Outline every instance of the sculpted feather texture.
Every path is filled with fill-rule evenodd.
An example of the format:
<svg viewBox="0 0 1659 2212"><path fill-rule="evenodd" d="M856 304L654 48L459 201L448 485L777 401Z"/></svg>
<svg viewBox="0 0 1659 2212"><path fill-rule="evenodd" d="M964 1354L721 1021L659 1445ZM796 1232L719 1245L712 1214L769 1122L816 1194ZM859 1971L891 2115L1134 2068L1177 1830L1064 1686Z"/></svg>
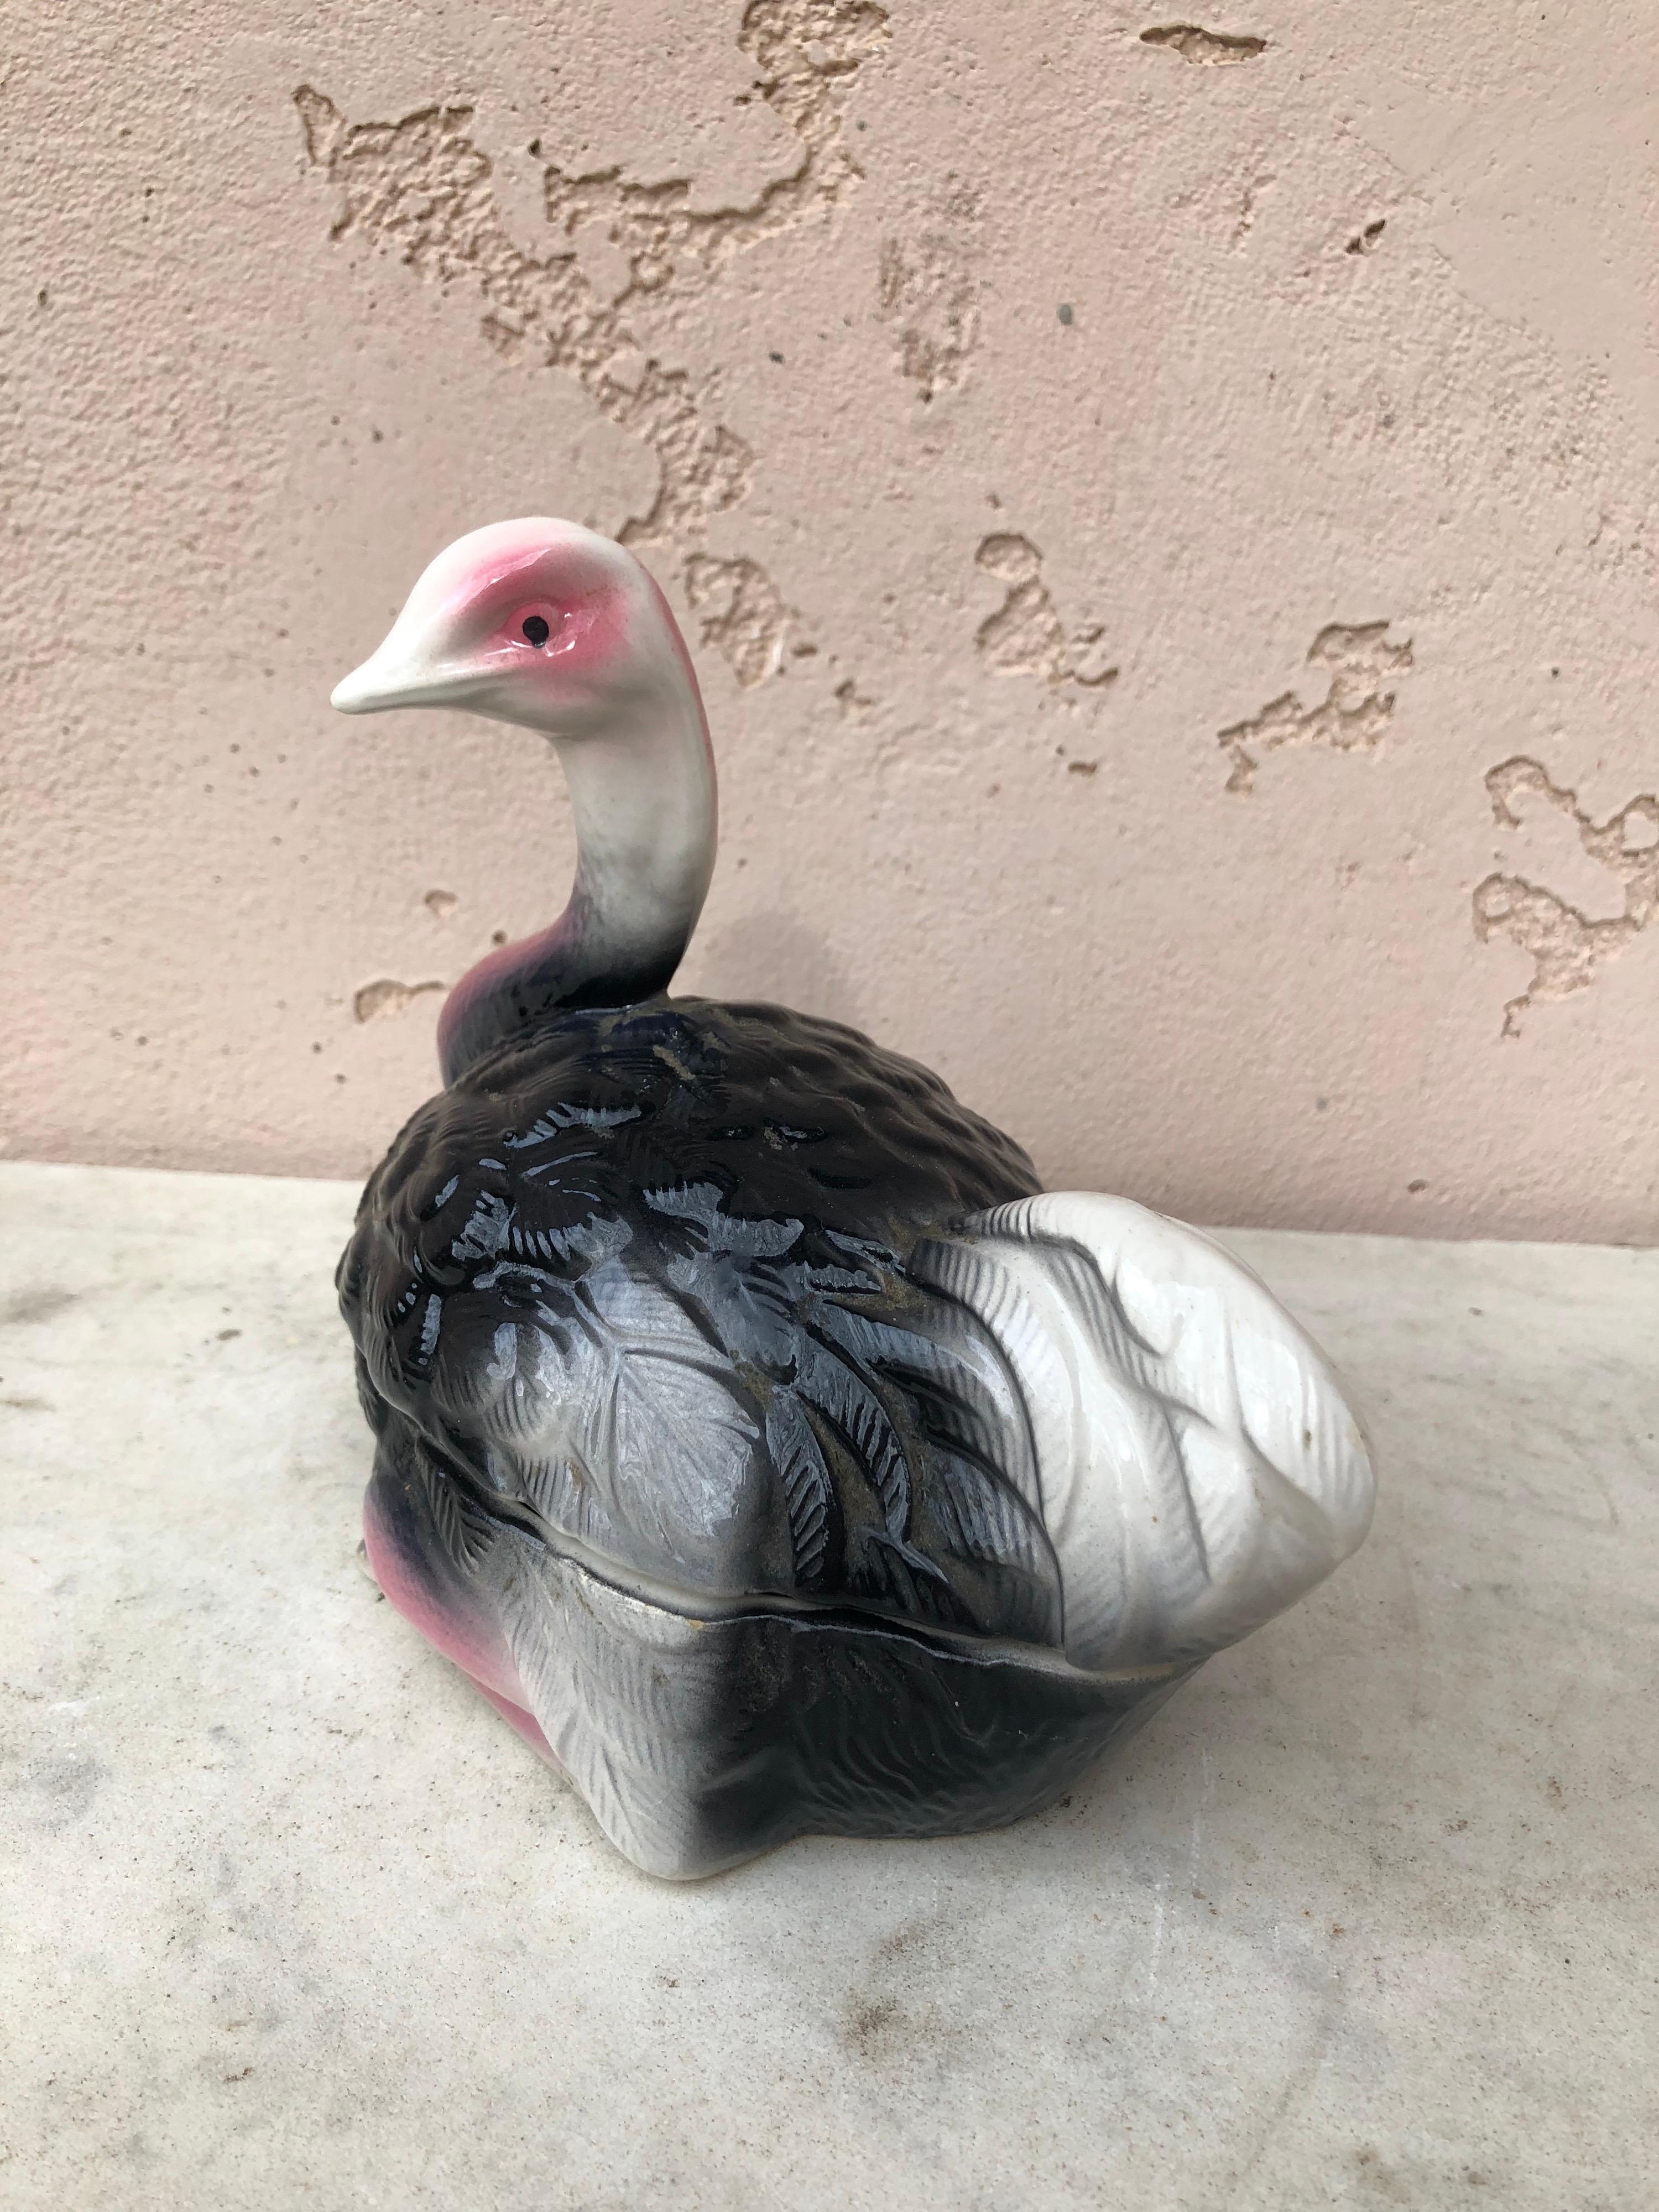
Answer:
<svg viewBox="0 0 1659 2212"><path fill-rule="evenodd" d="M434 562L381 651L336 694L348 711L442 699L545 730L567 764L581 845L576 889L561 921L463 980L442 1030L447 1087L416 1114L368 1185L338 1279L377 1453L364 1522L370 1561L388 1595L580 1788L607 1835L649 1871L705 1875L803 1832L930 1835L997 1825L1050 1799L1202 1660L1310 1587L1364 1537L1372 1492L1364 1438L1317 1351L1249 1274L1199 1235L1121 1200L1042 1192L1027 1156L923 1069L847 1029L777 1008L663 996L713 868L713 772L695 679L665 605L629 554L567 524L530 522L476 533Z"/></svg>

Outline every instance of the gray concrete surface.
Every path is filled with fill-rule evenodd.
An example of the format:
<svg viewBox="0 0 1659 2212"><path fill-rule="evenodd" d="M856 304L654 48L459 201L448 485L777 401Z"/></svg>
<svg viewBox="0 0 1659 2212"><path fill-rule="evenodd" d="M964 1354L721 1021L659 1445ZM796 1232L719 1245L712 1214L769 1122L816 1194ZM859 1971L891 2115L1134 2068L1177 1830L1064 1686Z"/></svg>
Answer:
<svg viewBox="0 0 1659 2212"><path fill-rule="evenodd" d="M689 1891L638 1876L600 1839L582 1808L382 1602L353 1563L368 1454L329 1279L353 1200L344 1186L9 1165L0 1170L0 1376L4 1522L0 2194L10 2207L763 2208L1461 2206L1628 2209L1656 2203L1655 1655L1659 1638L1659 1254L1274 1235L1230 1236L1343 1364L1373 1425L1383 1486L1370 1544L1314 1598L1210 1666L1069 1804L1005 1833L943 1845L811 1842Z"/></svg>

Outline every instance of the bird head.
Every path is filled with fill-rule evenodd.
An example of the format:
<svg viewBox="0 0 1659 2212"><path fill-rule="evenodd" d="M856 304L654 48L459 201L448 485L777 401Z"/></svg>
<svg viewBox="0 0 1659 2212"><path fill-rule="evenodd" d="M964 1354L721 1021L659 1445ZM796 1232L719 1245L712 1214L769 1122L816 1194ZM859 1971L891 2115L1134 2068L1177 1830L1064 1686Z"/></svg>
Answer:
<svg viewBox="0 0 1659 2212"><path fill-rule="evenodd" d="M346 714L364 714L397 707L451 706L558 737L580 738L604 728L667 691L695 684L683 641L659 590L641 564L620 545L579 525L542 517L491 525L461 538L430 562L378 651L334 688L331 704Z"/></svg>

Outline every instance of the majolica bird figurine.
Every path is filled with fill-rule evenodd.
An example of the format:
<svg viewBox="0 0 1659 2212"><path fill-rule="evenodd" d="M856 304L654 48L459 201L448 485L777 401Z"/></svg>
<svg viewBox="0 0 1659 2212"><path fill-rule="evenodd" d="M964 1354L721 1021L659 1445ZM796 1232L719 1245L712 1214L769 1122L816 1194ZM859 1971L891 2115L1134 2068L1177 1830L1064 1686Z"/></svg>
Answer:
<svg viewBox="0 0 1659 2212"><path fill-rule="evenodd" d="M1254 1277L1198 1232L1118 1198L1042 1191L1027 1155L923 1069L844 1027L776 1007L665 995L702 906L715 856L715 773L693 665L661 592L629 551L584 528L537 518L476 531L428 566L381 647L332 695L345 713L445 704L542 732L557 748L572 797L580 855L570 902L550 929L490 954L449 994L438 1028L444 1088L414 1115L367 1187L337 1279L376 1454L364 1515L368 1559L385 1593L583 1795L607 1837L642 1869L674 1878L708 1875L804 1832L921 1838L998 1826L1050 1802L1200 1664L1308 1590L1364 1539L1374 1486L1364 1437L1322 1356Z"/></svg>

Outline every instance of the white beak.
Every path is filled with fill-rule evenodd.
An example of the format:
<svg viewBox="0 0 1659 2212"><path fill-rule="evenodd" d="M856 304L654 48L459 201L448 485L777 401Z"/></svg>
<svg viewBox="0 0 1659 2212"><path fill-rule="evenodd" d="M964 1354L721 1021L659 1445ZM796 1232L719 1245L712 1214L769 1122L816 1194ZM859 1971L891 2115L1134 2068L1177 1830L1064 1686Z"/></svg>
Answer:
<svg viewBox="0 0 1659 2212"><path fill-rule="evenodd" d="M365 714L396 707L440 706L464 700L478 681L477 669L456 666L434 668L410 657L393 633L374 655L339 682L330 696L333 708L345 714Z"/></svg>

